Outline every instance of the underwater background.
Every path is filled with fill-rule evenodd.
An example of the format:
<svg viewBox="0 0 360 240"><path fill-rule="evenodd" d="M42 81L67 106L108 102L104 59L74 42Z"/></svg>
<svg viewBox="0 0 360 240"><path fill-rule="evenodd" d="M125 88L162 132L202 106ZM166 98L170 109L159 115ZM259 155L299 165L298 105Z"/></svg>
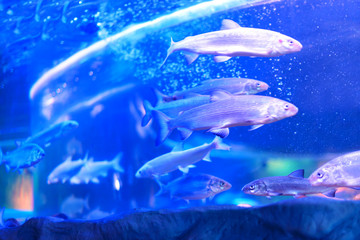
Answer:
<svg viewBox="0 0 360 240"><path fill-rule="evenodd" d="M359 140L360 88L357 82L360 75L358 64L360 57L360 1L235 1L226 1L221 8L201 8L190 16L180 15L159 23L152 20L178 13L204 1L6 1L0 2L0 20L2 28L0 32L1 55L0 87L0 142L3 153L16 149L16 141L22 141L57 122L73 119L79 123L78 128L45 148L45 157L33 168L29 168L20 174L16 171L7 172L3 163L1 171L0 205L10 209L20 210L19 216L50 215L63 212L69 216L85 218L95 211L99 215L136 208L182 208L196 205L233 204L248 204L253 206L271 203L286 198L281 196L269 199L259 196L246 195L241 190L246 183L261 177L286 175L298 169L305 169L305 176L309 175L322 163L338 155L359 149ZM156 104L156 97L151 89L155 88L166 94L195 86L204 80L227 77L251 78L266 82L270 87L259 95L272 96L295 104L299 110L298 115L249 131L248 127L233 127L224 142L231 147L231 151L212 151L212 162L199 162L189 172L211 174L232 183L232 188L203 203L197 200L187 202L166 196L154 197L159 188L153 179L135 179L135 172L146 162L170 151L181 138L174 132L165 143L156 148L155 141L159 129L155 120L143 128L141 123L144 113L143 100ZM188 36L219 30L223 19L230 19L245 27L268 29L288 35L301 42L303 49L299 52L278 57L264 58L235 57L223 63L215 63L210 55L202 55L191 65L187 64L183 55L178 52L171 55L162 67L171 38L178 42ZM65 183L47 184L47 177L53 169L70 156L74 159L84 158L87 154L96 161L110 160L122 152L121 166L124 172L110 171L106 177L100 177L100 183L76 184ZM214 137L211 133L195 132L184 144L188 148L211 142ZM67 60L82 50L90 48L101 41L106 42L106 46L99 44L97 50L72 62ZM182 172L176 171L163 178L166 182L181 176ZM70 63L62 68L55 68L63 63ZM136 30L140 24L145 24L142 29Z"/></svg>

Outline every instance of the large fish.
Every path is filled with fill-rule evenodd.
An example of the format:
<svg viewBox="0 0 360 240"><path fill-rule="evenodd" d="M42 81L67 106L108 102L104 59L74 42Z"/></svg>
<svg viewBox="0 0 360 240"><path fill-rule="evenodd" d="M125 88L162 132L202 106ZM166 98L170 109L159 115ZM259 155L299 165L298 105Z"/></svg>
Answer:
<svg viewBox="0 0 360 240"><path fill-rule="evenodd" d="M79 172L79 171L88 160L88 154L86 154L85 158L72 161L71 157L69 157L63 162L56 167L49 175L47 179L47 183L50 184L57 183L59 182L64 183L72 177L77 173Z"/></svg>
<svg viewBox="0 0 360 240"><path fill-rule="evenodd" d="M172 99L179 99L184 98L191 97L195 95L211 95L215 91L225 91L235 95L250 95L265 91L270 87L264 82L252 79L242 78L221 78L219 79L213 79L202 81L200 85L192 88L180 91L177 91L172 94Z"/></svg>
<svg viewBox="0 0 360 240"><path fill-rule="evenodd" d="M195 130L207 130L223 138L229 135L229 127L242 126L252 126L252 130L258 128L265 124L271 123L289 117L294 116L299 110L292 104L282 100L267 96L247 95L236 96L228 94L224 92L217 92L212 95L213 102L208 104L202 105L184 112L177 117L173 119L158 111L154 111L153 116L158 119L160 126L160 133L155 143L158 145L164 141L173 129L178 128L185 140Z"/></svg>
<svg viewBox="0 0 360 240"><path fill-rule="evenodd" d="M281 195L286 196L290 196L301 197L309 194L313 194L322 193L325 195L333 197L335 196L335 191L333 188L325 187L319 186L321 187L312 186L307 178L304 178L304 170L300 169L291 173L287 176L266 177L264 178L258 179L245 185L242 189L243 193L254 195L271 197L272 196L279 196Z"/></svg>
<svg viewBox="0 0 360 240"><path fill-rule="evenodd" d="M240 27L238 24L231 20L225 19L222 22L221 30L188 37L181 41L175 43L171 38L171 45L167 52L167 56L162 65L163 65L171 53L178 51L183 51L188 62L190 64L198 58L199 54L208 54L215 55L214 60L217 62L223 62L228 60L232 57L240 56L261 57L274 57L296 52L300 51L302 47L301 43L292 38L277 32L261 29Z"/></svg>
<svg viewBox="0 0 360 240"><path fill-rule="evenodd" d="M231 184L224 180L214 176L206 174L187 174L172 181L166 185L163 185L159 180L158 182L161 188L157 194L157 196L165 193L169 193L171 198L180 198L186 200L196 200L210 198L214 197L217 194L230 189L231 188Z"/></svg>
<svg viewBox="0 0 360 240"><path fill-rule="evenodd" d="M33 166L39 162L45 155L44 151L39 145L35 144L26 144L4 155L2 155L2 158L1 163L5 163L7 171L11 169L15 169L19 170L23 168L27 168Z"/></svg>
<svg viewBox="0 0 360 240"><path fill-rule="evenodd" d="M360 151L356 151L343 155L332 160L328 162L313 172L309 178L311 184L315 186L322 186L345 187L360 187Z"/></svg>
<svg viewBox="0 0 360 240"><path fill-rule="evenodd" d="M75 129L79 126L78 122L70 120L68 120L53 125L46 129L30 137L21 144L24 144L33 143L37 144L42 147L46 147L48 146L54 141L64 136L69 133Z"/></svg>
<svg viewBox="0 0 360 240"><path fill-rule="evenodd" d="M209 155L212 150L215 149L230 150L229 146L223 143L219 137L215 137L211 143L202 145L197 147L185 150L182 150L177 147L175 147L171 153L167 153L145 163L136 173L136 178L157 178L167 173L174 171L177 169L187 174L189 167L194 167L191 165L201 160L210 161Z"/></svg>
<svg viewBox="0 0 360 240"><path fill-rule="evenodd" d="M122 157L122 153L118 153L112 161L92 161L92 159L88 160L84 165L77 174L70 179L70 183L73 184L77 184L93 182L94 183L99 183L99 177L106 177L109 171L112 170L119 172L123 172L124 171L120 165L120 162Z"/></svg>

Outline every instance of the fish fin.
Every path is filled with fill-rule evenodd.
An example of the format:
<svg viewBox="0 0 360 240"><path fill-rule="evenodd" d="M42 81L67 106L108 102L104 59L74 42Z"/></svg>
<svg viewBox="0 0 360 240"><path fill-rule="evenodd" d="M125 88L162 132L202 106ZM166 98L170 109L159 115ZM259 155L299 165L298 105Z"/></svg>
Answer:
<svg viewBox="0 0 360 240"><path fill-rule="evenodd" d="M223 142L221 137L217 136L216 136L213 141L215 144L215 149L222 150L230 150L231 148L230 146L224 143Z"/></svg>
<svg viewBox="0 0 360 240"><path fill-rule="evenodd" d="M144 99L143 105L145 110L145 114L143 118L142 117L142 122L141 124L143 127L147 125L152 118L152 112L154 109L152 105L151 105L149 101L145 100Z"/></svg>
<svg viewBox="0 0 360 240"><path fill-rule="evenodd" d="M207 131L210 132L222 138L226 138L229 134L229 128L212 128Z"/></svg>
<svg viewBox="0 0 360 240"><path fill-rule="evenodd" d="M322 194L328 197L335 197L336 189L332 189L323 193Z"/></svg>
<svg viewBox="0 0 360 240"><path fill-rule="evenodd" d="M172 101L173 99L172 97L164 94L158 90L154 88L152 88L153 91L156 97L157 101L156 105L163 104L161 103Z"/></svg>
<svg viewBox="0 0 360 240"><path fill-rule="evenodd" d="M18 140L16 140L15 143L17 148L21 146L22 144L22 142Z"/></svg>
<svg viewBox="0 0 360 240"><path fill-rule="evenodd" d="M113 169L117 172L124 172L124 169L122 168L120 163L123 156L123 153L121 152L119 152L114 158L112 161L113 165ZM107 177L107 174L106 175Z"/></svg>
<svg viewBox="0 0 360 240"><path fill-rule="evenodd" d="M156 146L160 145L168 136L171 132L172 130L173 129L169 127L169 122L171 119L163 113L155 110L154 109L153 114L154 119L156 119L159 124L160 128L160 132L158 134L156 141Z"/></svg>
<svg viewBox="0 0 360 240"><path fill-rule="evenodd" d="M95 177L90 180L92 183L99 184L100 182L98 178L96 177Z"/></svg>
<svg viewBox="0 0 360 240"><path fill-rule="evenodd" d="M229 19L223 19L222 21L222 25L220 29L221 30L226 30L240 28L242 27L237 23Z"/></svg>
<svg viewBox="0 0 360 240"><path fill-rule="evenodd" d="M210 153L209 151L203 159L202 158L203 161L212 162L210 158Z"/></svg>
<svg viewBox="0 0 360 240"><path fill-rule="evenodd" d="M252 125L250 129L248 130L251 131L255 130L263 126L265 124L258 124L256 125Z"/></svg>
<svg viewBox="0 0 360 240"><path fill-rule="evenodd" d="M166 185L162 183L159 179L155 178L156 183L158 184L160 189L159 190L155 195L155 197L156 197L160 196L166 192Z"/></svg>
<svg viewBox="0 0 360 240"><path fill-rule="evenodd" d="M175 43L172 38L171 36L171 42L170 46L167 51L167 55L165 59L162 64L161 64L159 68L161 68L165 63L168 58L174 51L175 47Z"/></svg>
<svg viewBox="0 0 360 240"><path fill-rule="evenodd" d="M288 175L288 177L299 178L304 178L304 169L300 169L295 171L294 171Z"/></svg>
<svg viewBox="0 0 360 240"><path fill-rule="evenodd" d="M210 101L213 102L221 100L228 99L234 96L230 93L226 91L222 90L218 90L213 92L212 92L210 97Z"/></svg>
<svg viewBox="0 0 360 240"><path fill-rule="evenodd" d="M183 151L184 147L184 146L183 142L180 142L176 144L174 148L173 148L171 152L176 152Z"/></svg>
<svg viewBox="0 0 360 240"><path fill-rule="evenodd" d="M184 128L178 128L179 133L180 131L181 139L183 140L187 140L185 139L189 138L192 133L192 131L188 129Z"/></svg>
<svg viewBox="0 0 360 240"><path fill-rule="evenodd" d="M218 63L220 62L224 62L227 61L233 57L227 56L214 56L214 61Z"/></svg>
<svg viewBox="0 0 360 240"><path fill-rule="evenodd" d="M70 179L70 184L80 184L81 182L79 178L75 176Z"/></svg>
<svg viewBox="0 0 360 240"><path fill-rule="evenodd" d="M189 52L184 52L184 55L189 65L195 61L199 56L200 55L195 53Z"/></svg>
<svg viewBox="0 0 360 240"><path fill-rule="evenodd" d="M184 175L188 173L189 171L189 167L187 166L184 167L180 166L177 168L182 172L183 172Z"/></svg>
<svg viewBox="0 0 360 240"><path fill-rule="evenodd" d="M191 165L186 166L189 168L196 168L196 165L191 164Z"/></svg>

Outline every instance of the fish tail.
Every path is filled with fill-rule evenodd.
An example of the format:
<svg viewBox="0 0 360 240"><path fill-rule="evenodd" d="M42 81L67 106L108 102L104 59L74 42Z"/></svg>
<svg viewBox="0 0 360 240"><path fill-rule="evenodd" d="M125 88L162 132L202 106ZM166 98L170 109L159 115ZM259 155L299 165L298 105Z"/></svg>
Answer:
<svg viewBox="0 0 360 240"><path fill-rule="evenodd" d="M123 154L121 151L120 153L118 153L112 161L113 165L113 169L118 172L124 172L123 168L121 167L120 162L122 158Z"/></svg>
<svg viewBox="0 0 360 240"><path fill-rule="evenodd" d="M156 146L160 145L167 137L170 133L171 133L172 129L169 125L169 123L171 120L170 118L160 111L154 110L153 113L154 120L155 118L159 124L160 131L159 132L156 141Z"/></svg>
<svg viewBox="0 0 360 240"><path fill-rule="evenodd" d="M142 120L142 125L143 127L147 125L152 118L152 112L154 109L154 108L150 103L150 102L146 100L145 99L143 103L145 111L145 115Z"/></svg>
<svg viewBox="0 0 360 240"><path fill-rule="evenodd" d="M221 138L218 136L216 136L213 141L213 142L215 145L215 149L224 150L230 150L230 146L222 142L222 138Z"/></svg>
<svg viewBox="0 0 360 240"><path fill-rule="evenodd" d="M172 38L171 36L171 43L169 49L167 51L167 55L165 59L162 64L161 64L159 68L161 68L165 63L167 59L174 50L175 48L175 43Z"/></svg>
<svg viewBox="0 0 360 240"><path fill-rule="evenodd" d="M160 196L166 192L166 185L162 183L159 179L155 178L155 180L159 186L160 187L159 191L155 194L155 198L156 197Z"/></svg>

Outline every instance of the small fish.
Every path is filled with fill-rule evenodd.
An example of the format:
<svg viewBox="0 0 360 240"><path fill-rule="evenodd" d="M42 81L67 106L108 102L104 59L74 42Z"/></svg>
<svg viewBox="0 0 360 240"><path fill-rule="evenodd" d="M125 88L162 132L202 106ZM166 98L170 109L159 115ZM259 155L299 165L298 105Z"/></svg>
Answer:
<svg viewBox="0 0 360 240"><path fill-rule="evenodd" d="M156 196L169 192L171 198L180 198L186 200L196 200L210 198L212 199L215 195L228 190L232 187L231 184L224 180L214 176L206 174L187 174L172 181L166 185L163 185L159 180L158 182L160 185L160 189Z"/></svg>
<svg viewBox="0 0 360 240"><path fill-rule="evenodd" d="M219 79L213 79L202 81L200 85L192 88L176 92L172 94L172 99L179 99L186 98L198 95L210 95L216 91L224 91L230 93L234 95L252 95L261 92L265 91L270 87L264 82L252 79L242 78L221 78Z"/></svg>
<svg viewBox="0 0 360 240"><path fill-rule="evenodd" d="M330 161L323 165L311 174L309 178L311 184L315 186L321 186L344 187L351 187L360 188L360 151L356 151L338 157Z"/></svg>
<svg viewBox="0 0 360 240"><path fill-rule="evenodd" d="M71 195L65 199L61 205L60 210L60 212L65 214L66 215L70 218L78 217L80 213L81 215L85 209L90 209L89 205L89 201L88 198L84 199L82 198L78 198L73 195Z"/></svg>
<svg viewBox="0 0 360 240"><path fill-rule="evenodd" d="M47 179L47 183L50 184L58 183L59 182L64 183L77 173L79 172L79 171L88 160L88 155L87 153L84 159L80 159L73 161L71 160L71 156L69 157L63 162L56 167L49 175Z"/></svg>
<svg viewBox="0 0 360 240"><path fill-rule="evenodd" d="M275 122L288 117L294 116L298 112L298 108L292 104L282 100L267 96L249 95L243 95L237 96L218 91L211 96L213 102L185 111L176 118L171 118L160 112L154 110L153 117L158 120L160 127L160 132L156 141L156 145L161 144L176 127L180 132L183 139L187 138L196 130L206 130L223 138L227 137L229 133L229 127L242 126L252 126L252 130L256 129L266 124Z"/></svg>
<svg viewBox="0 0 360 240"><path fill-rule="evenodd" d="M165 63L170 54L176 51L183 51L189 65L196 60L200 54L208 54L215 55L214 60L217 62L223 62L228 60L232 57L240 56L261 57L274 57L296 52L300 51L302 47L301 43L292 38L277 32L262 29L239 27L241 26L232 20L224 19L222 22L221 30L188 37L181 41L175 43L171 38L171 45L167 52L167 56L161 66Z"/></svg>
<svg viewBox="0 0 360 240"><path fill-rule="evenodd" d="M64 136L69 133L75 129L79 126L78 122L70 120L66 121L65 121L55 124L48 128L30 137L21 144L35 143L42 147L47 147L54 141Z"/></svg>
<svg viewBox="0 0 360 240"><path fill-rule="evenodd" d="M2 156L2 158L1 163L5 163L7 171L11 169L15 169L19 170L23 168L27 168L35 165L45 156L45 152L44 151L39 145L35 144L25 144L18 148L13 151L7 153L7 154Z"/></svg>
<svg viewBox="0 0 360 240"><path fill-rule="evenodd" d="M178 169L183 172L187 173L190 167L195 167L191 165L201 160L210 161L210 152L214 149L228 150L231 148L229 146L223 143L219 137L215 137L211 143L202 145L197 147L185 150L180 149L179 145L174 148L172 152L162 155L151 160L146 163L137 171L135 176L138 178L157 178L167 173L174 171Z"/></svg>
<svg viewBox="0 0 360 240"><path fill-rule="evenodd" d="M122 153L118 153L112 161L93 161L93 159L88 160L76 175L71 178L70 181L71 184L79 184L84 183L88 184L90 182L95 183L99 183L99 177L106 177L108 173L108 171L112 169L115 171L119 172L123 172L124 171L120 165L120 162L122 157Z"/></svg>
<svg viewBox="0 0 360 240"><path fill-rule="evenodd" d="M85 216L82 218L89 220L95 220L104 218L109 216L113 214L113 212L107 212L100 210L99 206L98 208L97 208L93 210Z"/></svg>
<svg viewBox="0 0 360 240"><path fill-rule="evenodd" d="M142 126L146 126L151 119L152 119L152 114L154 110L159 111L170 117L176 117L182 112L204 104L210 103L210 96L198 96L190 98L182 99L175 101L161 103L154 107L147 101L145 99L144 104L144 106L146 113L142 120Z"/></svg>
<svg viewBox="0 0 360 240"><path fill-rule="evenodd" d="M286 176L267 177L256 180L245 185L242 189L243 193L254 195L271 197L272 196L289 196L302 197L311 194L323 193L325 195L331 197L335 197L335 189L327 187L318 187L312 186L307 178L304 178L304 170L300 169L293 172Z"/></svg>

